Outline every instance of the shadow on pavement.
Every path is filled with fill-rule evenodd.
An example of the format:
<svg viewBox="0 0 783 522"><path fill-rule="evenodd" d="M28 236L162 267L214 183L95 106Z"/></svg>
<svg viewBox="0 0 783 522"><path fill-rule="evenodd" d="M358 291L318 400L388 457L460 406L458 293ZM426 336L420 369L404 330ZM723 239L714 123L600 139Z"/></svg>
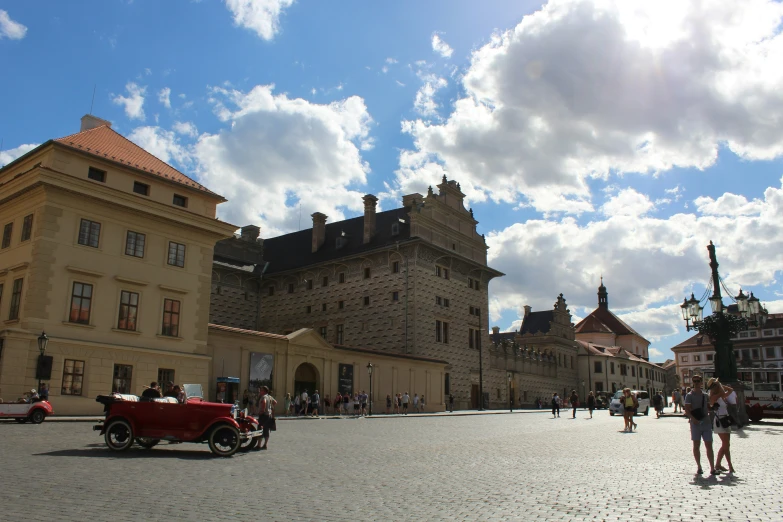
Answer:
<svg viewBox="0 0 783 522"><path fill-rule="evenodd" d="M731 476L723 474L716 476L704 475L706 476L695 475L690 483L692 486L698 486L702 489L709 490L714 486L735 487L742 484L743 480L735 476Z"/></svg>
<svg viewBox="0 0 783 522"><path fill-rule="evenodd" d="M78 457L98 458L145 459L154 459L167 458L185 460L207 460L216 458L220 458L207 451L181 450L168 450L164 444L161 448L148 450L133 448L124 452L115 452L110 450L105 446L96 448L94 444L87 448L59 450L41 453L36 453L32 456ZM238 452L233 456L238 457L248 455L245 453Z"/></svg>

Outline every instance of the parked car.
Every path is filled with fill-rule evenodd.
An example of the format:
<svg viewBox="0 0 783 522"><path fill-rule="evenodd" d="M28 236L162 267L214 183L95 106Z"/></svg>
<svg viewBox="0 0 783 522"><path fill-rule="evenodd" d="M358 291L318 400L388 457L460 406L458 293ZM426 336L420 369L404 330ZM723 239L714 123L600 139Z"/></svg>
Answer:
<svg viewBox="0 0 783 522"><path fill-rule="evenodd" d="M207 443L213 454L222 457L228 457L241 450L248 451L257 445L262 434L257 419L238 410L235 405L203 401L200 385L185 385L187 397L182 403L171 397L147 399L131 395L114 394L107 396L97 396L96 401L104 405L105 419L93 428L102 434L109 449L120 452L127 450L136 442L142 448L151 449L161 441Z"/></svg>
<svg viewBox="0 0 783 522"><path fill-rule="evenodd" d="M596 401L596 409L607 409L611 401L613 396L612 392L606 391L599 391L595 393Z"/></svg>
<svg viewBox="0 0 783 522"><path fill-rule="evenodd" d="M644 390L631 390L631 393L636 396L638 403L638 407L634 412L635 415L641 412L645 415L649 415L650 405L650 398L648 392ZM622 398L624 394L622 390L618 390L614 395L609 406L609 412L612 416L616 414L622 415L624 408Z"/></svg>
<svg viewBox="0 0 783 522"><path fill-rule="evenodd" d="M0 403L0 418L13 418L20 423L30 422L36 424L42 423L47 416L53 414L53 408L48 400L34 399L29 402L5 403Z"/></svg>

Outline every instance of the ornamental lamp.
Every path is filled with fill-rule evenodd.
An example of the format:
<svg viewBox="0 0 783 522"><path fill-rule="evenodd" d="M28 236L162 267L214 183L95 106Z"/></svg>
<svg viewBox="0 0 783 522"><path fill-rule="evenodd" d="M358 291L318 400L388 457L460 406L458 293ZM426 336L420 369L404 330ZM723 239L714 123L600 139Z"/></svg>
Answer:
<svg viewBox="0 0 783 522"><path fill-rule="evenodd" d="M747 303L748 307L749 314L752 316L757 316L760 312L760 303L759 299L754 296L752 291Z"/></svg>
<svg viewBox="0 0 783 522"><path fill-rule="evenodd" d="M39 350L41 357L45 355L47 345L49 340L47 336L43 330L42 334L37 338Z"/></svg>
<svg viewBox="0 0 783 522"><path fill-rule="evenodd" d="M681 306L680 305L683 320L685 320L687 324L690 318L689 311L689 306L688 301L685 297L683 303Z"/></svg>
<svg viewBox="0 0 783 522"><path fill-rule="evenodd" d="M711 307L713 313L721 313L723 310L723 304L721 298L717 296L713 296L709 298L709 299Z"/></svg>
<svg viewBox="0 0 783 522"><path fill-rule="evenodd" d="M741 288L739 294L734 298L737 304L738 310L743 318L747 318L748 314L748 298L743 292Z"/></svg>
<svg viewBox="0 0 783 522"><path fill-rule="evenodd" d="M371 376L373 372L373 365L370 363L369 362L367 366L368 374Z"/></svg>

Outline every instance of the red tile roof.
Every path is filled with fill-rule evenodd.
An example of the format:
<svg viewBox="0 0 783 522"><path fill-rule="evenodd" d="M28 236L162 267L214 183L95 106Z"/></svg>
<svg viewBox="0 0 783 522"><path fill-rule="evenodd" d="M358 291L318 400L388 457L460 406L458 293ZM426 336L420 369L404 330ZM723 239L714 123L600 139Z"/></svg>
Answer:
<svg viewBox="0 0 783 522"><path fill-rule="evenodd" d="M575 326L577 333L597 332L603 332L603 330L579 330L584 325L586 329L588 325L597 328L599 323L617 335L636 335L644 339L641 335L611 312L608 308L598 307ZM590 324L591 319L594 323Z"/></svg>
<svg viewBox="0 0 783 522"><path fill-rule="evenodd" d="M106 125L102 125L97 127L53 140L56 142L74 149L88 153L106 160L135 168L206 193L220 197L202 185L145 150L123 136Z"/></svg>

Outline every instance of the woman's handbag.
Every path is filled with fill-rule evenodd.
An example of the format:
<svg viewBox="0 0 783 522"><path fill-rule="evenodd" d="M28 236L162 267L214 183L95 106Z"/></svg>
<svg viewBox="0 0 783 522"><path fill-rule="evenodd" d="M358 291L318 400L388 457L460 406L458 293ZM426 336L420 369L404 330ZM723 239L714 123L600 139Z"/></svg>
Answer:
<svg viewBox="0 0 783 522"><path fill-rule="evenodd" d="M733 420L730 416L726 416L716 417L716 422L719 426L720 427L725 429L730 427L730 426L734 424Z"/></svg>

